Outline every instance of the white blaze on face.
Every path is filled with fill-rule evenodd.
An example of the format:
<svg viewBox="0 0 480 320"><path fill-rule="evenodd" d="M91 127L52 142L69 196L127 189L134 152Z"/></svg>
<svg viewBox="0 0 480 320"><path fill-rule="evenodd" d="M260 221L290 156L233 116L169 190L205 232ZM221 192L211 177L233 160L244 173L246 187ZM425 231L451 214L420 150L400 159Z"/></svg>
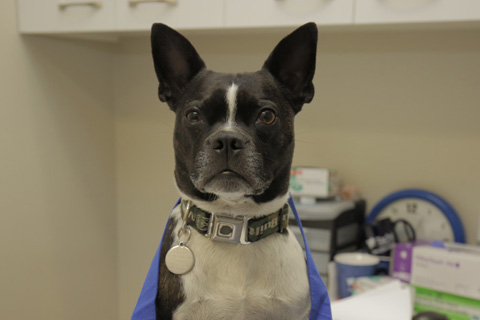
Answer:
<svg viewBox="0 0 480 320"><path fill-rule="evenodd" d="M228 89L226 95L226 100L228 108L227 121L226 128L233 128L235 125L235 119L237 107L237 97L238 87L236 84L232 83L232 84Z"/></svg>

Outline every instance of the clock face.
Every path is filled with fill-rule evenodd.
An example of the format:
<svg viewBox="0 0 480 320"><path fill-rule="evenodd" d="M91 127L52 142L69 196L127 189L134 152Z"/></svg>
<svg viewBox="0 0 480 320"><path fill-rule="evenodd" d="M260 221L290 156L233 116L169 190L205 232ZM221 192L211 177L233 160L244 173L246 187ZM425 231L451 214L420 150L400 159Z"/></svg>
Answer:
<svg viewBox="0 0 480 320"><path fill-rule="evenodd" d="M439 208L430 202L416 198L404 198L395 201L383 208L376 219L380 219L389 218L394 221L401 219L405 220L411 224L415 231L416 235L416 240L433 240L454 241L455 239L453 230L449 221Z"/></svg>

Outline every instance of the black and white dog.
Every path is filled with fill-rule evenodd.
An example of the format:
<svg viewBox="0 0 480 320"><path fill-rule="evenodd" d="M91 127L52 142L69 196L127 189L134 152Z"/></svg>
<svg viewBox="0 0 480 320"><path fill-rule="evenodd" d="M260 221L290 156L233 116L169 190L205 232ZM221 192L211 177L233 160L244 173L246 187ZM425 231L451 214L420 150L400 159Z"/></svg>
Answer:
<svg viewBox="0 0 480 320"><path fill-rule="evenodd" d="M294 117L314 96L312 80L315 68L317 37L317 27L313 22L302 26L280 41L259 71L254 73L226 74L209 71L189 41L176 31L162 24L153 24L151 38L154 64L159 83L158 96L177 114L174 131L175 169L175 181L183 201L173 212L166 231L160 255L159 286L156 303L157 319L194 320L258 320L273 319L278 320L307 319L310 311L310 295L304 254L294 235L287 230L288 216L287 200L291 165L294 148Z"/></svg>

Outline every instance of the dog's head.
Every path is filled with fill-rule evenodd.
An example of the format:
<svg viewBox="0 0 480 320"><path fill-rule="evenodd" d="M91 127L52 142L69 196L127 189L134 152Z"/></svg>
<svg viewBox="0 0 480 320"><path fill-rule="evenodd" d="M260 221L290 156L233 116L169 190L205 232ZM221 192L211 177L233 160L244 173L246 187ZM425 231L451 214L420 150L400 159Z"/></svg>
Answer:
<svg viewBox="0 0 480 320"><path fill-rule="evenodd" d="M287 194L294 146L294 117L301 109L304 103L310 103L314 94L312 80L314 75L317 38L316 24L310 23L299 28L279 42L259 72L252 73L226 74L207 70L205 64L189 41L176 31L163 24L153 24L151 36L152 50L156 74L159 81L158 95L161 101L166 102L176 114L174 141L176 167L175 172L176 184L183 194L193 199L213 202L219 200L234 202L252 200L256 203L264 203Z"/></svg>

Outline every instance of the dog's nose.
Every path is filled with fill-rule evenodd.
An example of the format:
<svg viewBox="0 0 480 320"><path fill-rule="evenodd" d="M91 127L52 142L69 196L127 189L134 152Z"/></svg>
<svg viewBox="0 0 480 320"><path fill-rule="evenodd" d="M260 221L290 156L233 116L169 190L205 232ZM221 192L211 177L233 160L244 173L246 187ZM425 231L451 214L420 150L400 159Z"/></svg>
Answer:
<svg viewBox="0 0 480 320"><path fill-rule="evenodd" d="M225 154L235 153L241 150L245 147L246 141L239 135L233 132L223 131L214 136L211 143L212 149L219 153L227 153Z"/></svg>

